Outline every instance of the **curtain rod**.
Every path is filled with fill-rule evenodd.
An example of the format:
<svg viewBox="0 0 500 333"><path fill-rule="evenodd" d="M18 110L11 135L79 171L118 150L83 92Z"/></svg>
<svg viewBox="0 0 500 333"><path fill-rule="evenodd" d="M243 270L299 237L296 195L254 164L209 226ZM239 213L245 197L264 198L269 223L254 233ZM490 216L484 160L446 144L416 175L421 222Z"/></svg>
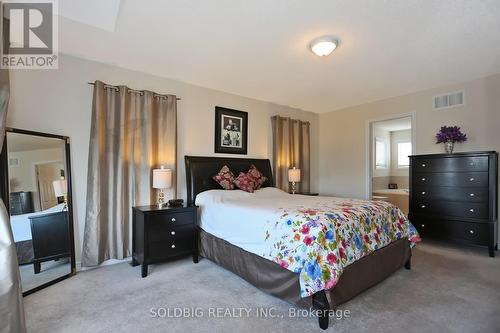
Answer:
<svg viewBox="0 0 500 333"><path fill-rule="evenodd" d="M143 94L144 91L138 90L136 90L128 88L128 93L136 93ZM119 89L119 87L117 86L106 84L104 84L104 87ZM167 95L163 94L153 93L155 97L156 96L160 96L167 97ZM88 82L89 85L93 85L94 87L95 83L93 82ZM181 100L181 98L177 97L176 96L176 100Z"/></svg>

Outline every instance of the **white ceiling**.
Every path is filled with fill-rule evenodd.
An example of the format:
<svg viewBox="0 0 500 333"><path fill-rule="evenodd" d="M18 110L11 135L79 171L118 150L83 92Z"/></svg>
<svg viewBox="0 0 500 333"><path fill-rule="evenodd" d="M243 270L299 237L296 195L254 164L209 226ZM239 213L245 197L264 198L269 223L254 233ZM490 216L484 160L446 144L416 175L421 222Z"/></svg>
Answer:
<svg viewBox="0 0 500 333"><path fill-rule="evenodd" d="M9 153L13 153L27 151L39 150L44 149L61 148L61 152L64 147L64 141L60 139L55 138L51 138L8 132L7 135L7 144Z"/></svg>
<svg viewBox="0 0 500 333"><path fill-rule="evenodd" d="M432 1L410 0L314 0L310 1L292 0L224 0L210 1L162 0L109 2L93 0L71 10L61 5L59 28L61 52L249 97L318 112L324 112L434 87L460 82L500 72L500 0L446 0ZM329 57L320 58L308 51L307 44L314 38L325 34L338 36L341 40L341 46Z"/></svg>

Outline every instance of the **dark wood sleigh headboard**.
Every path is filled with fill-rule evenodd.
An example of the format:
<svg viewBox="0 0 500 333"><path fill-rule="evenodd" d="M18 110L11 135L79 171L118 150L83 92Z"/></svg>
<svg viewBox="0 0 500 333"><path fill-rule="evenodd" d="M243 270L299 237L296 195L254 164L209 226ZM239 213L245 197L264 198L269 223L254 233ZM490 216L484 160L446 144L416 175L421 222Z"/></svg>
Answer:
<svg viewBox="0 0 500 333"><path fill-rule="evenodd" d="M213 189L221 189L220 185L211 178L226 164L236 177L241 172L247 172L252 164L268 179L261 187L273 187L274 185L271 164L269 159L236 158L222 157L189 156L185 156L186 175L187 195L187 204L193 205L198 194L205 191Z"/></svg>

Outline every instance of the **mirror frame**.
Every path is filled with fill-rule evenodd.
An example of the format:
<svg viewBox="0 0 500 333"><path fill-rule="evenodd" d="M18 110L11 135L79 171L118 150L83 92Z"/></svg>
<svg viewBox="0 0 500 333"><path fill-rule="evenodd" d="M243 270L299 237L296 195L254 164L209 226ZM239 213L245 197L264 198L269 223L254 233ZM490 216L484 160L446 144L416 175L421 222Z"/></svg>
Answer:
<svg viewBox="0 0 500 333"><path fill-rule="evenodd" d="M72 192L73 192L71 167L70 148L70 138L66 136L21 129L11 128L7 127L4 138L4 143L0 155L0 195L10 216L10 203L9 178L8 167L7 144L7 133L15 133L50 138L56 138L64 141L66 158L65 160L66 168L65 172L67 183L67 196L68 218L68 222L70 241L70 251L71 271L69 273L31 289L23 292L23 296L26 296L75 275L76 271L75 249L74 234L73 207L73 201Z"/></svg>

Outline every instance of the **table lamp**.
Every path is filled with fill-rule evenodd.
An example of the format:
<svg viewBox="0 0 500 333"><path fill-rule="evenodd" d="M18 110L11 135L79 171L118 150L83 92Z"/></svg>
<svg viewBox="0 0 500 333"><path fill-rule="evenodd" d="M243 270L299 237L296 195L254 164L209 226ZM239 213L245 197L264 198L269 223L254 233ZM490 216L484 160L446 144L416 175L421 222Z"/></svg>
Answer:
<svg viewBox="0 0 500 333"><path fill-rule="evenodd" d="M293 167L293 168L288 170L288 179L292 184L291 188L292 190L292 194L295 194L296 192L296 183L299 182L300 182L301 174L301 170L296 168L297 167Z"/></svg>
<svg viewBox="0 0 500 333"><path fill-rule="evenodd" d="M158 189L158 193L157 204L158 208L162 208L165 203L165 194L164 190L172 187L172 169L167 169L162 166L161 165L160 169L153 169L153 188Z"/></svg>

